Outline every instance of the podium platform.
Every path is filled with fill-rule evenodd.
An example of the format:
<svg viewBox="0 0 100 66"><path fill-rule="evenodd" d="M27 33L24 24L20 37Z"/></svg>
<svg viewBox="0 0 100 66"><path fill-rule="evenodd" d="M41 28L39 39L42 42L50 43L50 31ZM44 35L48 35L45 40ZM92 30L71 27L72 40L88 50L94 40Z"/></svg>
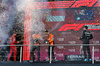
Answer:
<svg viewBox="0 0 100 66"><path fill-rule="evenodd" d="M50 65L49 61L42 61L38 62L36 61L32 63L28 62L29 61L19 63L21 62L18 61L9 61L11 62L6 61L2 61L1 63L0 61L0 66L100 66L100 62L95 62L95 64L92 64L92 62L88 62L78 61L75 62L75 61L68 62L70 61L53 61Z"/></svg>
<svg viewBox="0 0 100 66"><path fill-rule="evenodd" d="M46 63L42 62L37 62L39 63L34 62L34 63L25 62L19 63L21 62L0 62L0 66L100 66L100 64L96 64L86 63L77 63L73 62L75 63L70 62L68 63L64 63L60 61L60 63L54 62L51 64L50 64L47 62L48 63L44 62Z"/></svg>

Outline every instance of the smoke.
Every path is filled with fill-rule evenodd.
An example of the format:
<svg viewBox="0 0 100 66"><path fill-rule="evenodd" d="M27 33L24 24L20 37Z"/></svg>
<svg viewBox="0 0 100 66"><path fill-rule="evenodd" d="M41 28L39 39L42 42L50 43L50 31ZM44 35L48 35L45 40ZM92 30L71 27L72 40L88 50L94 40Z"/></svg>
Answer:
<svg viewBox="0 0 100 66"><path fill-rule="evenodd" d="M14 2L13 0L2 0L2 2L0 6L0 45L2 45L9 44L9 40L8 40L10 36L10 31L11 31L13 27L12 28L14 20L14 19L16 15L16 11L15 7ZM6 50L7 52L6 47L2 46L0 46L2 49L2 51L5 51ZM1 52L1 53L3 56L6 55L6 52ZM2 58L3 58L5 57L1 57L0 60ZM2 60L3 60L4 59L2 59Z"/></svg>
<svg viewBox="0 0 100 66"><path fill-rule="evenodd" d="M65 16L65 10L63 9L56 9L57 11L61 11L58 13L62 16ZM52 32L53 31L60 26L61 22L59 22L49 31Z"/></svg>
<svg viewBox="0 0 100 66"><path fill-rule="evenodd" d="M33 0L16 0L16 7L18 11L25 11L25 9L27 6L29 4L35 1Z"/></svg>
<svg viewBox="0 0 100 66"><path fill-rule="evenodd" d="M37 30L40 32L44 31L45 30L45 26L43 22L42 23L42 18L40 18L44 16L42 16L43 14L44 13L40 10L36 10L38 11L33 11L32 14L32 23L31 27L32 25L31 30L33 33L36 29Z"/></svg>
<svg viewBox="0 0 100 66"><path fill-rule="evenodd" d="M7 42L7 41L12 34L13 33L13 29L15 26L14 27L15 23L13 23L18 21L19 22L24 25L24 23L21 23L23 21L24 20L20 18L25 17L23 16L19 17L19 20L15 20L17 15L19 14L16 14L21 12L25 13L25 8L26 10L27 5L33 2L36 3L34 2L38 2L38 0L2 0L2 4L4 5L1 5L5 8L0 9L3 11L0 11L0 41L1 39L0 46L2 43L2 45L6 44L4 43ZM34 32L36 30L40 31L38 32L42 34L42 30L43 32L45 30L45 26L42 20L42 15L44 14L40 12L43 10L33 10L32 14L32 18L33 19L28 21L30 22L31 20L32 23L32 25L31 30L32 28L31 32ZM34 5L29 7L32 8L35 6L36 6L36 4L32 4ZM46 3L46 0L45 1ZM21 28L21 25L20 26Z"/></svg>
<svg viewBox="0 0 100 66"><path fill-rule="evenodd" d="M24 12L28 15L32 17L32 19L28 20L27 21L27 22L31 22L31 27L30 25L31 29L27 29L27 31L25 33L31 32L31 37L27 37L26 40L31 38L31 44L33 44L32 40L33 42L32 36L35 32L36 29L40 34L44 35L43 34L44 29L45 31L45 26L42 20L43 19L42 16L43 18L43 13L45 13L41 10L32 10L31 14L29 10L27 10L27 14L25 11L27 6L33 2L35 3L31 6L29 6L30 10L32 8L36 8L34 7L39 5L37 4L38 0L16 0L16 7L17 11L23 11ZM32 50L32 47L29 48ZM36 3L36 1L37 1L37 2ZM45 0L45 2L46 2L46 1ZM27 23L27 25L28 25L28 24Z"/></svg>
<svg viewBox="0 0 100 66"><path fill-rule="evenodd" d="M8 37L7 33L3 30L5 29L0 28L0 41L1 39L0 45L2 45L6 42L5 41Z"/></svg>
<svg viewBox="0 0 100 66"><path fill-rule="evenodd" d="M32 22L32 26L31 29L32 27L31 32L35 32L33 31L38 30L40 32L44 30L45 30L45 26L43 22L42 23L42 18L43 12L40 12L43 10L33 10L32 13L32 18L33 19L28 21L30 22L31 21ZM38 5L37 2L41 0L16 0L16 4L15 2L17 11L21 11L25 12L26 7L33 2L35 3L31 6L29 7L32 8ZM30 11L27 13L30 14ZM27 30L30 31L30 29ZM47 0L44 1L46 2Z"/></svg>
<svg viewBox="0 0 100 66"><path fill-rule="evenodd" d="M8 34L9 32L13 28L11 27L13 25L13 20L14 20L15 14L16 13L14 8L14 6L12 6L13 4L10 4L9 1L6 0L3 0L3 2L2 3L3 5L2 4L1 13L0 13L0 39L1 39L1 43L4 44L6 40L8 39L9 36L9 34ZM8 3L9 3L9 4ZM7 5L8 5L8 6ZM3 10L3 11L2 11Z"/></svg>

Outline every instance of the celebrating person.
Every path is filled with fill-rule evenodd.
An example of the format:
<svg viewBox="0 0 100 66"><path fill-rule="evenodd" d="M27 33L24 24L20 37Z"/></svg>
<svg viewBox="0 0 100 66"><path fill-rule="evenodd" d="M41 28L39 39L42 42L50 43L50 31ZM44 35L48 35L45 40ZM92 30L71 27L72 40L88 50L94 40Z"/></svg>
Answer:
<svg viewBox="0 0 100 66"><path fill-rule="evenodd" d="M83 29L82 36L80 38L81 41L82 39L83 45L84 57L84 61L88 61L88 58L87 60L86 56L87 58L86 49L89 55L89 60L90 62L91 60L91 54L89 44L89 40L93 38L93 35L89 32L91 31L86 30L89 28L86 26L85 25ZM84 44L88 44L86 46Z"/></svg>
<svg viewBox="0 0 100 66"><path fill-rule="evenodd" d="M10 46L10 52L7 59L8 62L11 56L13 52L14 54L14 56L13 57L15 62L16 60L17 49L16 46ZM16 34L13 34L9 39L10 45L16 45L14 44L19 43L19 41L16 41Z"/></svg>
<svg viewBox="0 0 100 66"><path fill-rule="evenodd" d="M38 57L38 61L40 61L40 46L37 46L40 44L40 40L42 40L41 34L38 34L40 33L36 30L35 29L35 34L32 35L33 42L35 46L32 46L32 50L31 54L33 54L33 61L35 61L35 56L34 58L33 50L34 52L36 48L37 49Z"/></svg>
<svg viewBox="0 0 100 66"><path fill-rule="evenodd" d="M47 40L51 46L52 48L52 58L54 61L54 51L53 53L54 49L54 45L53 47L54 41L54 35L48 32L48 30L45 31L45 32L48 36ZM50 60L50 45L48 48L48 60Z"/></svg>

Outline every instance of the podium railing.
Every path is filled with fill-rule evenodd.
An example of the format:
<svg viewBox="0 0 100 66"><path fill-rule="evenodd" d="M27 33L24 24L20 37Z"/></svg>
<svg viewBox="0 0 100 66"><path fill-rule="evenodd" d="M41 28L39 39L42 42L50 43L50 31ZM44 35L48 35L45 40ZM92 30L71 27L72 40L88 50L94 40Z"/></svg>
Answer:
<svg viewBox="0 0 100 66"><path fill-rule="evenodd" d="M24 46L31 46L29 47L33 46L37 46L36 45L0 45L0 47L5 47L9 46L7 47L12 46L17 46L15 47L20 46L20 64L22 61L22 57L23 49L22 51L23 47ZM84 46L92 46L92 64L94 64L94 50L95 46L100 46L100 44L84 44ZM54 44L53 46L68 46L66 47L71 46L79 46L81 48L82 45L83 47L83 44ZM40 44L42 45L37 45L41 47L44 46L50 46L50 60L49 62L51 65L52 61L52 46L51 45L45 44Z"/></svg>

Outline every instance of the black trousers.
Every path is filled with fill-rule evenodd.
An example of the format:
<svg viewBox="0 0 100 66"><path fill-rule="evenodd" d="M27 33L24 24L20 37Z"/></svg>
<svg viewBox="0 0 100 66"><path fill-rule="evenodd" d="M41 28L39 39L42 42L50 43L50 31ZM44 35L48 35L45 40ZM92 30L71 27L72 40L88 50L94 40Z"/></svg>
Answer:
<svg viewBox="0 0 100 66"><path fill-rule="evenodd" d="M54 61L54 51L53 53L54 49L54 46L51 46L52 48L52 58ZM50 45L48 48L48 57L50 58Z"/></svg>
<svg viewBox="0 0 100 66"><path fill-rule="evenodd" d="M31 53L33 57L33 62L35 59L35 57L33 51L34 53L35 49L37 49L38 57L38 61L40 61L40 46L33 46L32 51Z"/></svg>
<svg viewBox="0 0 100 66"><path fill-rule="evenodd" d="M87 58L86 49L87 51L89 56L89 60L91 58L91 54L89 44L88 46L84 46L84 43L83 46L84 56L85 60Z"/></svg>

